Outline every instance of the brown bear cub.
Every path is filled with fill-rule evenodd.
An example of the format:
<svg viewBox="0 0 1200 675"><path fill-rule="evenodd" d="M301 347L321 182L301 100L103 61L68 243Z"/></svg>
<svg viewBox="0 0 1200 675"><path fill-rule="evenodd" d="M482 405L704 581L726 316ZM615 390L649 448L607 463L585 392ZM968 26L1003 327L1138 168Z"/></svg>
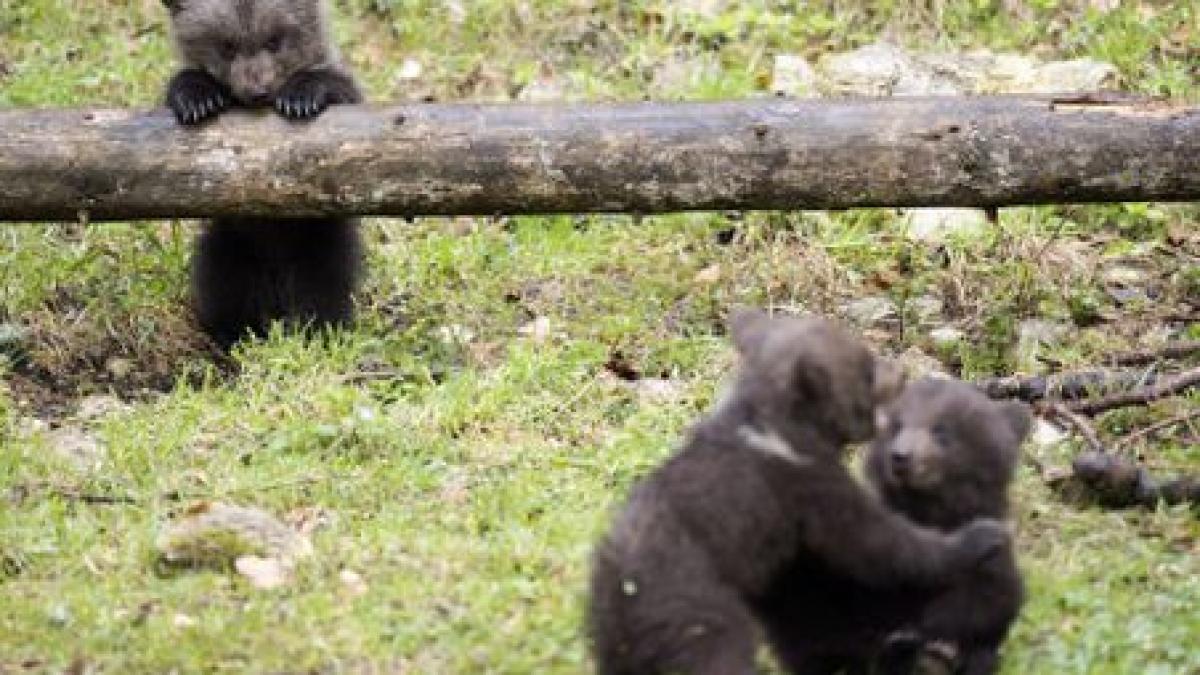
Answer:
<svg viewBox="0 0 1200 675"><path fill-rule="evenodd" d="M997 521L983 520L949 534L915 525L890 510L856 481L840 461L843 445L872 437L877 406L893 397L901 384L898 371L833 324L816 318L770 318L763 312L745 311L734 315L730 330L743 360L730 394L692 428L681 450L633 489L627 505L595 552L590 589L589 625L598 671L605 674L706 673L725 675L753 673L756 641L755 610L781 577L810 566L834 569L866 587L890 588L907 583L933 586L989 557L1008 542L1006 530Z"/></svg>
<svg viewBox="0 0 1200 675"><path fill-rule="evenodd" d="M182 125L197 125L229 107L273 107L281 116L297 120L318 116L329 104L358 103L363 98L353 77L343 64L329 35L328 22L321 0L162 0L171 13L173 39L182 67L168 83L166 101ZM208 223L197 241L192 270L193 298L200 326L224 347L249 334L263 335L275 319L298 327L339 325L352 319L352 295L360 268L361 248L355 220L326 217L287 219L253 218L221 218Z"/></svg>
<svg viewBox="0 0 1200 675"><path fill-rule="evenodd" d="M1022 581L1010 546L1005 546L975 568L957 570L942 588L918 584L902 584L889 588L860 582L834 567L811 571L794 583L782 585L773 596L764 621L781 662L793 673L869 673L955 672L973 675L996 672L999 648L1019 611L1024 597ZM925 379L911 384L880 416L881 427L867 454L866 476L888 506L919 524L950 533L979 517L1003 519L1008 511L1007 491L1032 419L1025 404L993 402L972 385L957 380Z"/></svg>

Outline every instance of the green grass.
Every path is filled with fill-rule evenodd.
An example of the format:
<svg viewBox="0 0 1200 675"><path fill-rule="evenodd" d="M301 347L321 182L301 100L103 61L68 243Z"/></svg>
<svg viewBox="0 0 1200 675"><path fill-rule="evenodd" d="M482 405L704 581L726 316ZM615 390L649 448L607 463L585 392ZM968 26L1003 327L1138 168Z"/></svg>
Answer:
<svg viewBox="0 0 1200 675"><path fill-rule="evenodd" d="M868 339L888 353L920 351L969 376L1059 363L1068 368L1098 363L1112 350L1136 345L1166 324L1197 338L1198 209L1194 206L1122 205L1005 210L991 233L934 247L907 241L892 211L646 217L372 220L365 225L371 254L357 327L321 341L279 336L239 349L232 365L215 358L196 338L185 302L191 223L0 226L0 326L25 332L15 348L0 340L0 671L60 671L73 663L107 672L244 671L580 672L589 664L581 626L588 551L631 483L670 452L686 425L708 405L732 361L721 324L729 306L747 304L832 313L856 297L885 296L910 307L923 296L943 302L934 323L963 329L964 343L938 352L915 316L867 331ZM1199 101L1200 7L1195 3L1127 3L1107 15L1081 2L1028 1L1020 18L992 3L858 3L740 2L711 14L689 12L668 1L481 0L459 4L428 0L339 1L337 32L375 99L506 100L535 79L553 77L572 99L705 98L763 95L775 53L821 54L865 45L883 36L919 48L1013 50L1051 58L1095 57L1115 62L1128 89ZM1019 546L1031 598L1006 650L1006 673L1195 673L1200 666L1200 529L1195 514L1182 509L1115 513L1064 504L1026 467L1018 481ZM151 105L172 67L159 1L0 0L0 106ZM316 555L283 590L257 591L235 573L165 572L154 562L154 535L193 498L241 503L322 523L313 533ZM1196 468L1196 435L1185 428L1140 448L1155 469ZM1066 323L1068 337L1029 358L1015 350L1018 323L1031 317ZM1196 397L1103 417L1098 425L1107 438L1200 404ZM1147 300L1117 302L1103 275L1118 265L1144 270ZM83 396L116 392L129 406L86 419L77 411ZM669 383L664 393L614 377L605 366L612 360ZM60 448L59 427L98 439L102 451L81 457ZM1032 452L1047 465L1066 465L1074 446ZM416 82L395 77L406 57L425 66ZM344 569L362 575L366 592L357 593L339 578ZM666 62L691 73L656 87ZM128 503L98 504L89 495L128 497ZM522 329L548 318L547 334ZM1176 316L1190 305L1193 324Z"/></svg>

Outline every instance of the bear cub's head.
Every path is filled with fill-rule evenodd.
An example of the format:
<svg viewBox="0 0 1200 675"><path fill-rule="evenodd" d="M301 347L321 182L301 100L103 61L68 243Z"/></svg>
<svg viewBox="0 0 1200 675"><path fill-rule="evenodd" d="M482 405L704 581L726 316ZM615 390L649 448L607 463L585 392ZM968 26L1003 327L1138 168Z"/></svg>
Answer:
<svg viewBox="0 0 1200 675"><path fill-rule="evenodd" d="M172 32L176 50L185 65L203 70L227 87L243 106L268 105L292 76L301 71L323 65L335 59L334 49L327 33L327 20L321 0L162 0L171 13Z"/></svg>
<svg viewBox="0 0 1200 675"><path fill-rule="evenodd" d="M1003 518L1007 510L1007 489L1017 465L1021 445L1030 430L1031 418L1027 404L993 401L971 384L956 380L927 378L911 383L897 399L885 408L878 421L879 429L867 455L866 474L886 502L923 524L943 528L956 528L977 517Z"/></svg>
<svg viewBox="0 0 1200 675"><path fill-rule="evenodd" d="M773 317L761 310L744 309L734 313L730 323L733 343L741 357L737 388L749 399L761 421L778 428L802 421L837 446L847 443L866 441L874 435L876 412L880 406L897 396L903 387L903 374L899 367L871 353L857 338L835 323L818 317Z"/></svg>

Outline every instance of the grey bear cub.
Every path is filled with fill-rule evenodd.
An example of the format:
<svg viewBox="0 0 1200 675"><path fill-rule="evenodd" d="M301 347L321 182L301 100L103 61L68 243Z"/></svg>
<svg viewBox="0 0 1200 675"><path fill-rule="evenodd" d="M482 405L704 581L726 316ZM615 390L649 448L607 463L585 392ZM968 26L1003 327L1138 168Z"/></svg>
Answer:
<svg viewBox="0 0 1200 675"><path fill-rule="evenodd" d="M982 675L997 671L998 651L1023 603L1024 588L1011 546L1004 546L973 568L959 569L937 586L906 582L884 587L863 583L832 565L815 566L805 576L782 583L764 607L765 624L779 659L792 674L949 672ZM867 450L866 477L888 507L925 526L950 533L979 517L1002 519L1008 514L1008 491L1031 420L1028 405L992 401L972 385L957 380L925 379L910 384L899 398L883 408L878 435Z"/></svg>
<svg viewBox="0 0 1200 675"><path fill-rule="evenodd" d="M172 36L182 68L168 82L166 100L181 125L198 125L230 107L272 107L283 117L297 121L315 117L332 104L357 103L363 101L358 84L342 62L331 39L326 11L320 0L162 0L171 13ZM194 304L200 326L220 344L226 347L248 334L262 335L276 319L295 327L317 327L344 324L353 317L352 297L361 264L361 247L356 220L336 217L306 218L218 218L207 223L197 241L191 275Z"/></svg>
<svg viewBox="0 0 1200 675"><path fill-rule="evenodd" d="M878 407L896 395L902 381L895 366L877 357L835 324L816 318L772 318L760 311L741 311L732 318L731 333L742 362L730 394L692 427L680 450L634 488L626 505L594 552L588 621L598 671L607 674L671 673L729 675L754 672L757 618L782 578L803 584L803 573L811 567L836 569L863 586L887 588L906 583L934 586L985 559L1008 543L1006 529L994 520L980 520L948 533L920 526L891 511L848 472L840 457L844 444L871 439Z"/></svg>

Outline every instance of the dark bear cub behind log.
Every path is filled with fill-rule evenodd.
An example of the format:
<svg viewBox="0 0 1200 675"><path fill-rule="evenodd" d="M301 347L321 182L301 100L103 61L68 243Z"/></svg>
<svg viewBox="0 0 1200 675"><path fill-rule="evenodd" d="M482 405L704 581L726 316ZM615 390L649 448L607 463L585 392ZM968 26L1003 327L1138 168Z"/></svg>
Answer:
<svg viewBox="0 0 1200 675"><path fill-rule="evenodd" d="M1008 541L1004 528L997 521L982 520L949 534L917 526L886 508L856 482L839 460L843 444L872 437L876 406L892 397L901 384L898 372L837 327L820 319L773 319L760 312L741 312L732 319L732 335L743 362L729 396L693 427L680 451L633 489L627 505L595 552L590 588L589 627L599 672L609 674L669 673L731 675L754 672L755 635L754 608L779 577L813 560L868 586L885 588L908 582L931 585L986 558Z"/></svg>
<svg viewBox="0 0 1200 675"><path fill-rule="evenodd" d="M252 107L272 106L286 118L300 120L317 116L330 104L357 103L363 99L353 76L342 64L330 36L322 0L162 0L171 12L173 38L182 67L168 83L167 102L182 125L197 125L231 106ZM335 325L349 321L353 314L352 296L361 263L361 247L355 220L331 217L302 219L222 218L207 223L197 242L191 277L195 307L200 326L224 347L249 334L263 335L274 319L297 327Z"/></svg>
<svg viewBox="0 0 1200 675"><path fill-rule="evenodd" d="M974 568L960 570L949 578L944 588L905 584L890 589L862 583L834 568L812 571L777 589L763 615L780 659L792 673L962 673L982 675L998 668L998 651L1023 602L1023 585L1011 548L1006 546ZM1008 506L1007 493L1031 419L1025 404L993 402L972 385L956 380L925 379L913 383L881 414L882 427L867 454L866 475L888 506L920 524L950 532L979 517L1004 519Z"/></svg>

